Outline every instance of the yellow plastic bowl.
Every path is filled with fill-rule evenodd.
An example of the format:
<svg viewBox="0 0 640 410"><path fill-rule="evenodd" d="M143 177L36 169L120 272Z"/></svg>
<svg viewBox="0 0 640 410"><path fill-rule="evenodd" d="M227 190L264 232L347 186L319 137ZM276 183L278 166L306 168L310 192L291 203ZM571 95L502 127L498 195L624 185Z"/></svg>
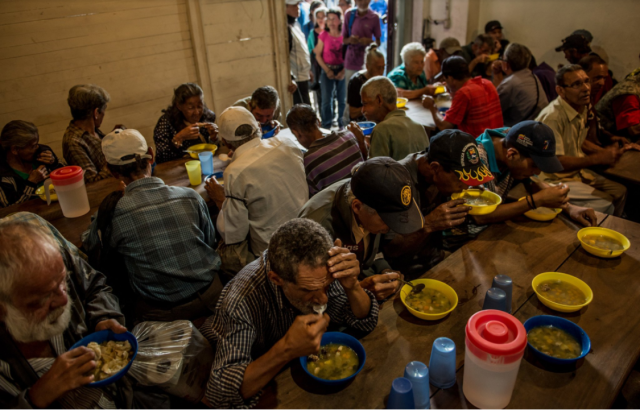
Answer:
<svg viewBox="0 0 640 410"><path fill-rule="evenodd" d="M46 202L47 200L44 189L44 185L37 189L35 193L44 201ZM58 197L55 191L55 189L53 185L49 185L49 189L51 201L57 201Z"/></svg>
<svg viewBox="0 0 640 410"><path fill-rule="evenodd" d="M398 97L397 100L397 108L401 108L405 107L405 106L408 101L408 99L403 97Z"/></svg>
<svg viewBox="0 0 640 410"><path fill-rule="evenodd" d="M587 227L578 231L577 236L580 241L582 247L588 252L596 256L604 258L613 258L617 257L630 248L630 241L623 235L613 230L600 227ZM609 251L590 245L583 241L583 238L587 235L600 235L614 239L622 243L624 249L617 251Z"/></svg>
<svg viewBox="0 0 640 410"><path fill-rule="evenodd" d="M489 57L487 61L489 62L493 61L498 60L499 56L499 53L497 53L489 55Z"/></svg>
<svg viewBox="0 0 640 410"><path fill-rule="evenodd" d="M556 272L547 272L537 275L532 281L532 285L533 289L541 303L553 310L566 313L574 312L578 311L592 302L593 296L593 292L589 286L583 281L573 276L564 273ZM537 289L541 282L547 281L550 280L557 280L564 281L575 286L585 294L587 300L584 304L578 305L565 305L554 302L546 298L539 293Z"/></svg>
<svg viewBox="0 0 640 410"><path fill-rule="evenodd" d="M524 215L531 219L538 221L550 221L556 218L556 216L562 212L562 208L545 208L550 209L556 213L542 213L538 212L539 207L538 209L533 209L524 213ZM527 197L523 197L518 200L523 201Z"/></svg>
<svg viewBox="0 0 640 410"><path fill-rule="evenodd" d="M197 160L199 159L198 152L209 151L211 151L214 155L218 147L214 144L198 144L192 146L187 149L190 151L199 151L197 152L191 152L189 153L191 157L192 158Z"/></svg>
<svg viewBox="0 0 640 410"><path fill-rule="evenodd" d="M495 203L494 205L480 206L468 205L464 205L471 207L470 215L484 215L489 214L495 211L498 206L502 203L502 198L498 195L488 190L469 189L458 193L451 194L451 198L454 200L460 198L464 195L483 197L486 198Z"/></svg>
<svg viewBox="0 0 640 410"><path fill-rule="evenodd" d="M434 95L438 95L446 92L445 86L439 86L435 89L434 94Z"/></svg>
<svg viewBox="0 0 640 410"><path fill-rule="evenodd" d="M431 279L417 279L409 282L415 285L420 284L424 284L426 289L434 289L444 294L451 302L452 306L448 311L435 314L431 314L420 312L408 306L406 302L406 297L408 296L412 289L409 285L404 285L401 290L400 295L402 302L411 314L423 320L438 320L443 318L446 316L456 308L458 303L458 298L457 294L453 288L443 282Z"/></svg>

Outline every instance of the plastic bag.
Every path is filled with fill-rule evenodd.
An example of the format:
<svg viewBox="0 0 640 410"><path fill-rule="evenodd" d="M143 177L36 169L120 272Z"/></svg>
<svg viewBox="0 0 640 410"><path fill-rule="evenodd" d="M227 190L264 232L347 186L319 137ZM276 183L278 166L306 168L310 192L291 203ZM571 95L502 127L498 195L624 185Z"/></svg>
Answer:
<svg viewBox="0 0 640 410"><path fill-rule="evenodd" d="M137 355L128 374L144 385L161 387L165 392L192 402L199 402L204 395L214 357L214 352L205 337L187 319L171 322L144 322L137 325L132 332L137 338L139 347Z"/></svg>

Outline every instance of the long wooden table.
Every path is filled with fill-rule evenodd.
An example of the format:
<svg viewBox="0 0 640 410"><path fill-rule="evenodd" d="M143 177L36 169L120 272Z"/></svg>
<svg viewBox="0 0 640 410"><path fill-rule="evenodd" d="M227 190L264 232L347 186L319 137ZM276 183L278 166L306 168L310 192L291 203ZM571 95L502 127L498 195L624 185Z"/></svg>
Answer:
<svg viewBox="0 0 640 410"><path fill-rule="evenodd" d="M48 204L37 197L25 202L0 209L0 218L16 212L32 212L47 220L59 230L65 238L77 246L81 245L80 237L83 231L87 229L91 221L91 217L97 210L103 199L109 194L119 188L121 182L114 177L87 184L86 188L91 209L89 213L77 218L64 218L58 201ZM155 168L153 176L161 178L168 185L190 187L194 189L209 203L209 198L204 187L204 180L199 186L191 186L188 177L184 164L192 159L184 158L158 164ZM215 168L216 172L220 169Z"/></svg>
<svg viewBox="0 0 640 410"><path fill-rule="evenodd" d="M407 116L416 122L422 125L429 131L435 130L436 126L431 112L423 107L421 103L420 99L415 99L407 102L405 109Z"/></svg>
<svg viewBox="0 0 640 410"><path fill-rule="evenodd" d="M519 395L519 399L511 403L515 408L603 406L614 398L639 353L640 313L630 312L633 308L622 309L623 305L640 297L640 285L630 283L633 270L639 267L640 226L620 219L598 214L598 221L623 233L636 245L620 258L606 261L587 254L580 247L575 233L581 228L562 216L551 222L534 222L523 217L516 220L490 226L475 240L465 245L423 276L443 281L456 289L460 304L447 318L432 322L422 321L409 314L398 298L382 305L377 328L361 339L367 353L366 366L350 385L338 391L319 386L308 378L296 361L276 377L266 388L258 406L268 408L379 408L385 406L392 380L402 376L407 363L415 359L428 365L432 342L439 337L448 337L457 344L458 384L442 392L432 386L432 408L455 408L472 406L464 400L460 386L464 361L464 329L469 317L481 309L485 294L496 274L506 274L513 279L513 311L520 320L539 314L552 313L539 305L531 289L531 281L539 272L562 271L583 277L595 290L594 302L580 314L562 315L583 324L582 320L589 320L594 327L585 326L596 348L602 351L602 357L595 363L590 355L586 362L593 367L585 371L586 365L570 377L548 372L533 373L529 362L522 364L514 398ZM579 395L603 380L610 384L590 393L593 402L576 399ZM560 401L554 401L570 381L570 393ZM599 290L608 278L616 285L610 291ZM610 327L610 320L621 320L625 315L634 316ZM579 380L595 377L593 382L571 381L581 372ZM532 384L537 386L536 394L528 394L527 387ZM609 329L620 334L608 338ZM590 271L598 280L585 276ZM562 378L563 384L555 384L556 378Z"/></svg>
<svg viewBox="0 0 640 410"><path fill-rule="evenodd" d="M629 182L636 185L640 185L640 151L631 150L624 153L615 165L611 167L604 172L605 175L621 181L622 182Z"/></svg>
<svg viewBox="0 0 640 410"><path fill-rule="evenodd" d="M570 314L552 311L540 303L529 285L526 294L526 299L514 315L522 322L531 317L544 314L564 317L578 324L590 337L593 351L575 368L563 369L550 369L527 353L521 364L516 384L509 408L610 408L640 354L640 313L633 302L640 299L640 282L637 277L640 266L640 225L610 215L601 226L615 230L625 235L631 242L631 248L619 258L605 259L595 257L580 248L574 251L570 256L557 270L571 274L585 281L592 288L594 295L592 303L579 312ZM464 397L462 392L463 368L458 370L457 379L458 383L451 389L437 391L432 397L432 408L466 408L473 407Z"/></svg>

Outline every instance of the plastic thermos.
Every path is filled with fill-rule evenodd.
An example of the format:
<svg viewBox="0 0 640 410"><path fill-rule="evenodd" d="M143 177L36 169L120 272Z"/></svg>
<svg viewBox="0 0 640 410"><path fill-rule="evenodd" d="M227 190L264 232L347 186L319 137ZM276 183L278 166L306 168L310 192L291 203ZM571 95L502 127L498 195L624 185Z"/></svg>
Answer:
<svg viewBox="0 0 640 410"><path fill-rule="evenodd" d="M504 408L509 404L512 394L520 365L527 343L526 331L522 323L506 312L495 310L483 310L470 317L465 329L465 360L463 380L463 392L468 401L478 408Z"/></svg>
<svg viewBox="0 0 640 410"><path fill-rule="evenodd" d="M84 180L84 172L82 168L78 166L68 166L57 169L51 172L50 177L44 181L44 189L47 199L49 205L51 201L49 187L53 183L63 215L67 218L75 218L86 214L90 211L90 207L85 185Z"/></svg>

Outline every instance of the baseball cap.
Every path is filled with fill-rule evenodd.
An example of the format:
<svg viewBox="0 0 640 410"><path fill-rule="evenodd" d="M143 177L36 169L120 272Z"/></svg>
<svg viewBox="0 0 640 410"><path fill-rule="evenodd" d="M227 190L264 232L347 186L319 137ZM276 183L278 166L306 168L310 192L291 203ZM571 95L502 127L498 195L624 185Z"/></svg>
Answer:
<svg viewBox="0 0 640 410"><path fill-rule="evenodd" d="M151 159L153 157L148 154L148 146L146 141L140 132L134 129L116 129L104 137L102 141L102 150L107 162L112 165L123 165L135 162L135 156L136 154L143 158Z"/></svg>
<svg viewBox="0 0 640 410"><path fill-rule="evenodd" d="M575 30L572 34L584 36L588 43L591 43L593 40L593 36L588 30L584 29L577 29L579 30Z"/></svg>
<svg viewBox="0 0 640 410"><path fill-rule="evenodd" d="M579 34L573 34L569 36L562 40L563 44L555 48L556 53L557 52L574 48L579 52L584 53L590 52L591 49L587 40L583 35Z"/></svg>
<svg viewBox="0 0 640 410"><path fill-rule="evenodd" d="M442 62L441 71L434 77L436 81L445 76L458 74L465 73L469 73L468 65L465 59L461 56L450 56Z"/></svg>
<svg viewBox="0 0 640 410"><path fill-rule="evenodd" d="M250 125L254 131L260 131L261 127L257 122L253 114L243 107L230 107L223 111L218 120L219 136L220 137L228 141L237 141L242 140L248 137L248 135L236 135L236 130L243 125Z"/></svg>
<svg viewBox="0 0 640 410"><path fill-rule="evenodd" d="M454 53L462 50L461 46L458 40L452 37L447 37L440 42L440 46L439 49L444 49L448 54L453 55Z"/></svg>
<svg viewBox="0 0 640 410"><path fill-rule="evenodd" d="M546 173L556 173L562 171L563 167L558 159L556 155L556 144L554 134L550 127L538 121L523 121L511 128L507 133L506 140L520 151L524 151L529 155L540 170Z"/></svg>
<svg viewBox="0 0 640 410"><path fill-rule="evenodd" d="M489 21L485 26L485 33L488 33L495 29L501 29L503 28L500 22L496 20L492 20L494 21Z"/></svg>
<svg viewBox="0 0 640 410"><path fill-rule="evenodd" d="M475 138L469 134L456 129L448 129L440 132L431 138L428 150L427 157L430 162L436 161L442 165L452 169L459 177L460 181L469 186L477 186L489 182L494 179L490 171L481 161L479 155L479 150Z"/></svg>
<svg viewBox="0 0 640 410"><path fill-rule="evenodd" d="M351 179L351 189L356 198L375 210L387 226L396 233L405 234L416 232L424 226L423 217L414 198L416 194L409 171L400 163L389 157L375 157L360 164Z"/></svg>

